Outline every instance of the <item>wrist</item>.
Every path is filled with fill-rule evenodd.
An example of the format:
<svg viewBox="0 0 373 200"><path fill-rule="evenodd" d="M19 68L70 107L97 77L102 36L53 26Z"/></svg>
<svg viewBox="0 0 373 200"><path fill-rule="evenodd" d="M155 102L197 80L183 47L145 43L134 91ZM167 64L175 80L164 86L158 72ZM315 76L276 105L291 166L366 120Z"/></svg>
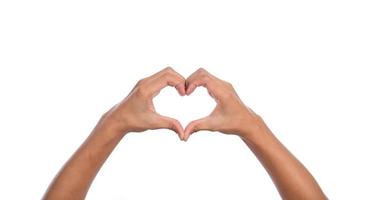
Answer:
<svg viewBox="0 0 373 200"><path fill-rule="evenodd" d="M240 130L239 136L245 141L251 143L256 143L262 140L265 135L268 135L269 131L269 129L266 125L262 118L260 116L256 115L257 116L251 117L248 119L244 120L242 127Z"/></svg>
<svg viewBox="0 0 373 200"><path fill-rule="evenodd" d="M126 125L122 125L122 123L118 122L118 120L112 118L104 114L100 119L97 125L97 127L101 130L102 130L108 134L122 137L126 135L129 131L128 127Z"/></svg>
<svg viewBox="0 0 373 200"><path fill-rule="evenodd" d="M101 118L87 139L88 143L94 146L99 149L106 149L106 148L114 145L114 146L120 142L126 133L124 132L119 132L115 127L108 123L107 122L106 120Z"/></svg>

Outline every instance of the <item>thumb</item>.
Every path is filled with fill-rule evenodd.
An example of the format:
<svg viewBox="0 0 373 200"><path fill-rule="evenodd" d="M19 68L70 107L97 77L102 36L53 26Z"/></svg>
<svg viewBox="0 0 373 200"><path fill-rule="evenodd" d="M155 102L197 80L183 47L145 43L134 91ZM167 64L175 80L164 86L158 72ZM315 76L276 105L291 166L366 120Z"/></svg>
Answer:
<svg viewBox="0 0 373 200"><path fill-rule="evenodd" d="M195 120L189 123L186 127L184 131L184 139L186 142L192 133L202 130L211 130L211 119L210 117L206 117L204 118L200 118L202 119Z"/></svg>
<svg viewBox="0 0 373 200"><path fill-rule="evenodd" d="M183 128L181 124L178 120L168 117L157 114L156 115L156 119L155 119L157 122L157 126L153 129L169 129L173 131L179 135L180 140L183 140L184 136L184 132Z"/></svg>

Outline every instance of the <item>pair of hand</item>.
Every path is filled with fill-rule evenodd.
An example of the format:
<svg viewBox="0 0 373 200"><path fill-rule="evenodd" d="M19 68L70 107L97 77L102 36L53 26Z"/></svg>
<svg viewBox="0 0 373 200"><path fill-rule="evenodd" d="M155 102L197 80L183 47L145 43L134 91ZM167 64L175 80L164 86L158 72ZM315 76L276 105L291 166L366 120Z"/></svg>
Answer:
<svg viewBox="0 0 373 200"><path fill-rule="evenodd" d="M139 81L127 97L104 114L92 133L65 165L51 184L43 199L49 200L64 199L84 199L91 183L104 162L124 135L129 132L138 132L150 129L157 129L166 128L175 131L179 136L181 140L187 141L191 133L202 130L218 131L229 134L234 134L240 136L260 161L271 177L283 199L327 199L318 184L308 171L281 143L268 129L262 119L242 103L231 84L217 78L203 69L199 69L186 79L169 67L157 73ZM202 86L206 87L210 95L216 100L217 104L214 110L209 116L190 122L184 130L177 120L156 113L152 100L165 86L174 86L181 95L190 95L197 87Z"/></svg>
<svg viewBox="0 0 373 200"><path fill-rule="evenodd" d="M191 134L200 130L219 131L228 134L234 134L243 137L250 137L261 125L262 119L250 109L245 106L236 93L231 84L212 75L204 69L200 68L186 79L170 67L168 67L149 77L140 80L135 86L126 98L116 105L103 115L103 123L119 134L124 134L128 132L140 132L151 129L169 129L175 131L179 136L181 140L187 141ZM184 130L178 120L158 114L154 107L152 99L166 86L174 86L181 96L192 94L195 89L200 86L206 87L211 97L214 98L217 104L215 108L209 116L190 122Z"/></svg>

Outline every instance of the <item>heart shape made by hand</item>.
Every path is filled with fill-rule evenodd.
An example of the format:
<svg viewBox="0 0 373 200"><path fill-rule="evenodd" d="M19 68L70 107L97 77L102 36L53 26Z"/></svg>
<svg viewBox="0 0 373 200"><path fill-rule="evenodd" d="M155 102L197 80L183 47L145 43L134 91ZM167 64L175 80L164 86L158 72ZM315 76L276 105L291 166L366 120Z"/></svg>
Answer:
<svg viewBox="0 0 373 200"><path fill-rule="evenodd" d="M128 96L120 103L109 110L108 114L110 121L120 121L114 127L120 132L141 132L146 130L161 129L165 128L175 131L179 136L181 140L187 141L190 135L195 132L204 130L224 132L223 133L240 135L245 133L239 129L247 128L247 120L256 120L255 113L248 109L240 99L231 84L214 76L202 68L197 70L186 79L171 68L166 68L159 72L143 79L138 82ZM189 98L176 97L172 98L172 95L168 95L168 98L158 98L157 104L163 103L157 106L163 114L167 113L168 117L157 113L152 99L162 91L167 92L166 86L174 86L181 96L190 95L195 91L194 95ZM200 86L205 87L210 95L205 95L200 92L204 90L194 90ZM178 119L181 118L183 122L191 120L184 129ZM215 105L206 101L208 96L212 97L216 103ZM170 107L176 102L179 102L175 108ZM177 120L168 116L179 116ZM213 110L207 116L208 110ZM205 117L194 119L201 115Z"/></svg>
<svg viewBox="0 0 373 200"><path fill-rule="evenodd" d="M169 108L170 116L181 115L178 119L187 119L189 120L194 119L182 130L182 126L178 120L164 116L160 116L160 120L165 120L169 122L169 128L177 132L182 140L186 141L192 133L202 130L217 131L223 132L229 134L234 134L240 132L236 129L241 126L242 119L254 114L251 110L247 108L239 98L231 84L212 75L205 70L201 68L185 79L179 74L171 68L167 68L159 73L163 73L164 80L153 97L155 96L167 85L175 87L181 96L190 95L194 92L196 88L201 86L206 88L210 97L214 99L216 103L213 110L211 105L215 105L208 103L202 103L201 99L195 99L189 104L183 100L181 104L179 104L177 109L170 107L175 101L175 99L162 99L164 103L164 108ZM201 118L189 118L194 114L206 116ZM196 94L200 98L208 95ZM156 110L152 101L152 103L152 109ZM209 109L213 111L206 115ZM178 109L183 109L187 109L181 112Z"/></svg>
<svg viewBox="0 0 373 200"><path fill-rule="evenodd" d="M159 95L154 98L153 101L156 111L162 115L169 116L179 120L183 127L186 127L187 124L192 121L209 115L216 105L215 101L208 95L207 91L203 88L197 89L190 95L185 96L175 95L175 92L173 88L167 87L162 90Z"/></svg>

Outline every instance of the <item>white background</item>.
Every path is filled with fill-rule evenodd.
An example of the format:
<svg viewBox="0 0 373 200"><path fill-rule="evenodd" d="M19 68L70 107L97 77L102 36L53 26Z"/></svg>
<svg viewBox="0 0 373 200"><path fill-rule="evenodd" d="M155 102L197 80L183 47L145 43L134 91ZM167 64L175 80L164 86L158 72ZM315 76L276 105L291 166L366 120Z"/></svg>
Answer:
<svg viewBox="0 0 373 200"><path fill-rule="evenodd" d="M119 1L29 1L5 0L0 3L0 199L40 199L51 180L64 163L92 130L102 113L126 96L137 80L169 65L186 77L200 67L233 84L244 102L264 118L274 133L309 169L330 199L372 199L372 181L373 87L373 7L371 1L352 0L276 1ZM121 141L96 178L86 199L123 199L128 200L163 199L235 199L280 199L269 177L248 148L236 137L217 133L203 132L193 135L187 143L181 142L172 131L162 130L129 134ZM214 102L203 88L197 89L193 96L181 98L173 88L167 88L154 100L159 113L178 118L184 126L188 121L208 114L214 106Z"/></svg>

